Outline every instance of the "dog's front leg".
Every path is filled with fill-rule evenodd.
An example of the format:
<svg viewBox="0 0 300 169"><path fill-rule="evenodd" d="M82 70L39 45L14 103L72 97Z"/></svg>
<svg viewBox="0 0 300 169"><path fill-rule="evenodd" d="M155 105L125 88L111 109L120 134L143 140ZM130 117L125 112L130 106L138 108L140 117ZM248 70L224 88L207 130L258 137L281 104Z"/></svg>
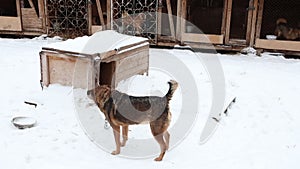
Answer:
<svg viewBox="0 0 300 169"><path fill-rule="evenodd" d="M113 131L116 145L116 150L111 153L113 155L121 154L120 153L120 145L121 147L120 138L120 126L111 126L113 127Z"/></svg>

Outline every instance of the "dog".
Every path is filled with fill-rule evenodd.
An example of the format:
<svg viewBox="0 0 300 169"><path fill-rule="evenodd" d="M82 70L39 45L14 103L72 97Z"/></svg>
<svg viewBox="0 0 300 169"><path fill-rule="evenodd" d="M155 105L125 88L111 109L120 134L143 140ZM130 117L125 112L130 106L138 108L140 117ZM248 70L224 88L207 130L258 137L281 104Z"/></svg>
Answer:
<svg viewBox="0 0 300 169"><path fill-rule="evenodd" d="M277 40L300 40L300 29L298 28L290 28L286 19L284 18L279 18L278 20L277 18L276 24L275 35L277 36Z"/></svg>
<svg viewBox="0 0 300 169"><path fill-rule="evenodd" d="M177 82L173 80L168 81L169 89L166 95L162 97L156 96L145 96L139 97L135 96L131 96L113 89L106 85L101 85L91 90L87 91L87 95L92 99L93 99L113 129L113 132L116 145L116 149L110 154L115 155L120 154L120 147L124 147L128 138L128 126L131 125L146 124L150 124L151 131L153 136L160 146L161 152L159 156L154 161L161 161L169 147L170 134L167 130L170 124L171 120L171 114L170 110L169 103L174 93L178 86ZM121 143L120 138L120 127L122 127L122 135L123 139Z"/></svg>

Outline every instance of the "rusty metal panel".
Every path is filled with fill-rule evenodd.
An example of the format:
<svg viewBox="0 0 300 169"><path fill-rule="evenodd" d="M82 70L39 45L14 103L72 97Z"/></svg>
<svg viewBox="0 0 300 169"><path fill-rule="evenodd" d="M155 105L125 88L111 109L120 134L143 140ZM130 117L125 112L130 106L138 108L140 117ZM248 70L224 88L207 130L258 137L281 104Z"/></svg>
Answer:
<svg viewBox="0 0 300 169"><path fill-rule="evenodd" d="M118 32L130 35L146 37L153 43L156 43L157 39L157 18L158 4L158 0L113 0L113 10L112 14L113 18L112 24L113 26L112 28Z"/></svg>
<svg viewBox="0 0 300 169"><path fill-rule="evenodd" d="M47 0L47 11L46 13L48 22L47 25L47 29L49 36L53 36L57 35L66 38L72 38L80 36L87 35L88 33L88 0L74 0L70 1L62 0Z"/></svg>

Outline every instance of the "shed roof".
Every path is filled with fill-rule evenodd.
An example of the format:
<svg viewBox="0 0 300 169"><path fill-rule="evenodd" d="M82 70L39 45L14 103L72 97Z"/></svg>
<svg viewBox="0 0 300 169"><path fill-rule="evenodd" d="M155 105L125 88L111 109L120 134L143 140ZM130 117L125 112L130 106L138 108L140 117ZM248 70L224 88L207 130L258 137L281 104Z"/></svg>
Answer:
<svg viewBox="0 0 300 169"><path fill-rule="evenodd" d="M111 30L108 30L104 31L100 31L95 33L91 36L85 36L67 40L66 41L54 43L43 46L43 48L60 50L63 51L67 51L79 53L89 54L93 54L102 53L113 50L120 50L122 47L131 46L130 49L131 49L135 48L134 44L142 43L141 44L137 46L144 45L148 45L148 39L146 38L131 36L118 33L115 31Z"/></svg>

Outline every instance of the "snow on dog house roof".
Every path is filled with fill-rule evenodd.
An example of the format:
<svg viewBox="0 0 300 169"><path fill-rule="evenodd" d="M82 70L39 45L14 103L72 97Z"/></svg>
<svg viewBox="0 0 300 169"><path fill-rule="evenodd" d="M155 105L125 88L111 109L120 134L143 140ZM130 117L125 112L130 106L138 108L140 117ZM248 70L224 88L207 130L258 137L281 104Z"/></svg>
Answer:
<svg viewBox="0 0 300 169"><path fill-rule="evenodd" d="M148 39L139 37L124 35L111 30L98 32L90 36L79 37L71 40L49 44L43 47L40 53L41 69L41 81L43 85L47 86L50 84L56 83L69 86L74 85L72 86L83 88L91 88L95 80L100 84L107 84L116 87L117 83L130 77L137 74L143 74L148 72L149 64L149 46ZM78 76L78 82L73 79L73 75L76 68L76 76ZM92 73L86 72L91 70L91 66L94 66L95 72Z"/></svg>
<svg viewBox="0 0 300 169"><path fill-rule="evenodd" d="M67 40L66 41L49 44L43 47L43 49L50 50L55 50L72 52L76 53L92 55L99 54L111 51L118 51L118 53L122 53L122 52L146 45L149 45L148 40L148 39L140 37L131 36L118 33L112 30L107 30L105 31L100 31L95 33L91 36L85 36Z"/></svg>

